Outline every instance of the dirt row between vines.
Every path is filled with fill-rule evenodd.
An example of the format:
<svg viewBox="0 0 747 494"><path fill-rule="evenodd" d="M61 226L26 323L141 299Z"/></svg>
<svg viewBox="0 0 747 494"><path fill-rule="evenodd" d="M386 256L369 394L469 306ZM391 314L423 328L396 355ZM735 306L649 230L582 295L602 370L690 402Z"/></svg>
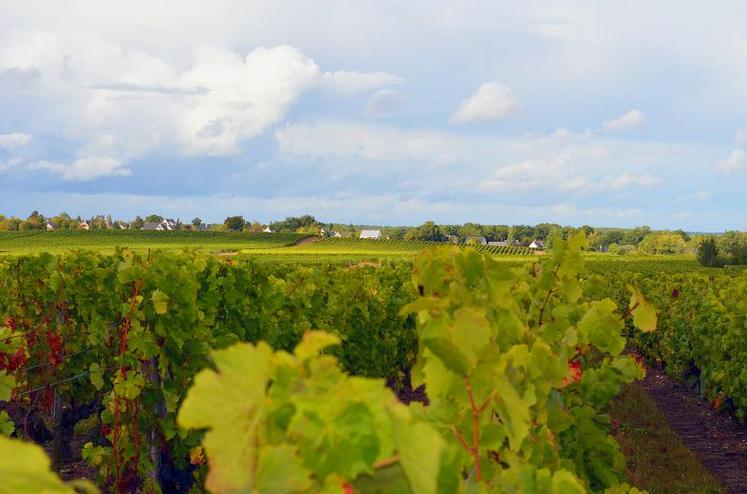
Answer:
<svg viewBox="0 0 747 494"><path fill-rule="evenodd" d="M636 383L651 396L668 420L672 428L680 436L682 440L697 456L705 467L719 479L729 494L747 494L747 427L741 425L728 413L715 411L709 403L699 398L695 391L669 378L661 368L649 367L645 379Z"/></svg>

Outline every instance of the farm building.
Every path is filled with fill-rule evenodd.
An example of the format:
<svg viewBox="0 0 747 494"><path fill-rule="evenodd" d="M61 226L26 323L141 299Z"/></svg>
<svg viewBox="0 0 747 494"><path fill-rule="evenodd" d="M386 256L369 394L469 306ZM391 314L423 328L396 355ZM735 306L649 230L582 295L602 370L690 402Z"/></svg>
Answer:
<svg viewBox="0 0 747 494"><path fill-rule="evenodd" d="M269 226L265 227L262 231L262 232L267 233L273 233L272 229Z"/></svg>
<svg viewBox="0 0 747 494"><path fill-rule="evenodd" d="M141 230L154 231L170 231L175 230L177 225L175 221L170 219L165 219L160 222L147 222L143 224Z"/></svg>
<svg viewBox="0 0 747 494"><path fill-rule="evenodd" d="M537 250L542 250L544 247L544 242L541 240L534 240L529 246L530 249Z"/></svg>
<svg viewBox="0 0 747 494"><path fill-rule="evenodd" d="M362 230L360 234L360 239L367 239L380 240L383 238L380 230Z"/></svg>
<svg viewBox="0 0 747 494"><path fill-rule="evenodd" d="M490 246L505 247L509 245L508 242L509 241L491 241L486 245Z"/></svg>
<svg viewBox="0 0 747 494"><path fill-rule="evenodd" d="M46 230L51 231L57 230L58 229L58 225L55 223L51 221L47 221L46 224Z"/></svg>
<svg viewBox="0 0 747 494"><path fill-rule="evenodd" d="M477 245L487 245L487 241L485 237L479 236L471 236L466 238L466 244Z"/></svg>

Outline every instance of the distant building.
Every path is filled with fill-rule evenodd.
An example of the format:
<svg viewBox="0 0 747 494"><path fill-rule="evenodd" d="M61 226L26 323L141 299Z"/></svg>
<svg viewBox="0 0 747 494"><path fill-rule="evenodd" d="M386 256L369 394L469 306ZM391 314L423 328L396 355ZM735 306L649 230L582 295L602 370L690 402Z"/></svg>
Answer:
<svg viewBox="0 0 747 494"><path fill-rule="evenodd" d="M491 246L501 247L505 247L509 246L508 241L491 241L486 245Z"/></svg>
<svg viewBox="0 0 747 494"><path fill-rule="evenodd" d="M359 237L361 239L365 239L380 240L383 238L382 234L380 230L362 230Z"/></svg>
<svg viewBox="0 0 747 494"><path fill-rule="evenodd" d="M466 242L467 244L478 245L487 245L487 240L485 237L479 236L469 236L471 237L467 237Z"/></svg>
<svg viewBox="0 0 747 494"><path fill-rule="evenodd" d="M342 234L336 231L332 231L331 237L332 236L334 238L342 238Z"/></svg>
<svg viewBox="0 0 747 494"><path fill-rule="evenodd" d="M541 240L534 240L529 246L530 249L535 250L542 250L544 247L544 242Z"/></svg>
<svg viewBox="0 0 747 494"><path fill-rule="evenodd" d="M142 227L141 230L152 231L163 230L161 223L155 222L145 222Z"/></svg>
<svg viewBox="0 0 747 494"><path fill-rule="evenodd" d="M267 233L273 233L272 229L269 226L265 227L262 231L262 232Z"/></svg>
<svg viewBox="0 0 747 494"><path fill-rule="evenodd" d="M446 242L454 244L458 244L460 241L460 239L458 235L457 235L450 234L446 235Z"/></svg>
<svg viewBox="0 0 747 494"><path fill-rule="evenodd" d="M80 222L78 226L78 229L85 230L90 230L90 226L87 220L84 220Z"/></svg>
<svg viewBox="0 0 747 494"><path fill-rule="evenodd" d="M58 225L55 223L51 221L47 221L46 224L46 230L51 231L57 230L58 229Z"/></svg>

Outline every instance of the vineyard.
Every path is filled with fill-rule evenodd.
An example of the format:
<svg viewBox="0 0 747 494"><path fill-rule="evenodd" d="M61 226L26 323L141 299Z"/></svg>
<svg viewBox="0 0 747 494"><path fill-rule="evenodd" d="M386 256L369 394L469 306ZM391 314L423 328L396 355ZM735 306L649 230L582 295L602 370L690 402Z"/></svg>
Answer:
<svg viewBox="0 0 747 494"><path fill-rule="evenodd" d="M335 256L351 256L396 257L413 257L427 248L445 244L441 242L393 240L374 240L350 238L328 238L318 241L298 244L288 249L271 249L246 251L245 253L257 255L277 255L300 256L308 255ZM505 256L531 256L531 251L528 247L510 246L486 246L479 245L472 247L479 252Z"/></svg>
<svg viewBox="0 0 747 494"><path fill-rule="evenodd" d="M51 231L41 230L39 231L0 231L0 255L8 255L31 254L48 252L61 254L70 250L79 249L93 250L102 253L113 254L117 247L125 247L135 251L147 251L148 249L177 250L188 248L202 248L210 251L277 248L291 245L306 236L293 233L256 233L169 231L117 230L65 230Z"/></svg>
<svg viewBox="0 0 747 494"><path fill-rule="evenodd" d="M373 263L266 262L261 255L224 258L199 252L117 250L112 254L82 252L0 258L0 476L14 478L10 492L71 492L75 489L110 492L315 493L521 493L640 492L627 484L626 461L611 433L608 406L624 385L643 377L642 363L623 351L632 343L649 359L664 363L671 372L695 381L714 404L743 418L747 409L743 302L747 284L738 271L679 271L640 261L584 264L585 237L577 236L531 262L507 263L489 253L457 247L429 247L410 261L395 259ZM90 482L63 483L50 469L61 470L71 458L82 457L91 469ZM285 249L361 249L367 242L329 239ZM381 242L401 254L411 243ZM50 459L38 448L28 442L44 444Z"/></svg>

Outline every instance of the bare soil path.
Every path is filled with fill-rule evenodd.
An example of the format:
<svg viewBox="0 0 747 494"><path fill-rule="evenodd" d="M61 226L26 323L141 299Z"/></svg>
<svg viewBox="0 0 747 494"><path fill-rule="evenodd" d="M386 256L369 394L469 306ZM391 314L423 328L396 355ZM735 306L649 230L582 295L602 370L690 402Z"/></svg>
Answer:
<svg viewBox="0 0 747 494"><path fill-rule="evenodd" d="M311 235L313 236L308 236L301 239L293 243L292 246L298 246L307 244L315 242L321 240L321 238L316 236Z"/></svg>
<svg viewBox="0 0 747 494"><path fill-rule="evenodd" d="M662 369L655 367L648 367L646 378L638 383L654 400L685 444L693 450L705 467L717 476L729 494L747 494L747 427L738 423L733 417L726 413L713 410L709 403L700 399L695 391L674 381L666 375Z"/></svg>

